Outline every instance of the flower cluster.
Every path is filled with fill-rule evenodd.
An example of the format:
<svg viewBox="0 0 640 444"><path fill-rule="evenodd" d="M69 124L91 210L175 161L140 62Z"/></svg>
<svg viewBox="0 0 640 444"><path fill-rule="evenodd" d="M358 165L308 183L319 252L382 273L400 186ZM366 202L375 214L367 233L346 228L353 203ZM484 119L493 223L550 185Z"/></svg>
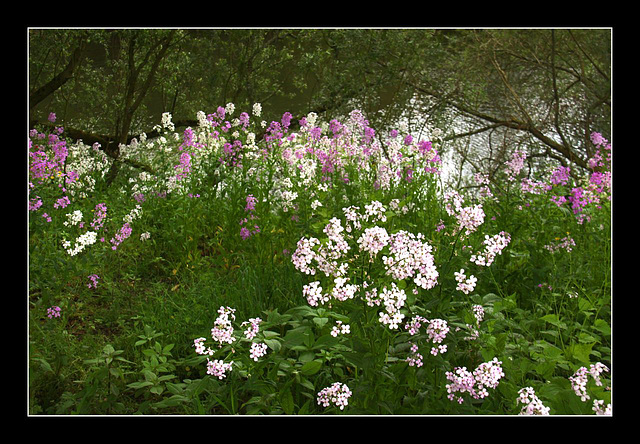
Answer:
<svg viewBox="0 0 640 444"><path fill-rule="evenodd" d="M592 410L596 412L596 415L612 415L612 408L611 404L607 404L606 408L604 405L604 401L602 400L594 400L594 404L593 405Z"/></svg>
<svg viewBox="0 0 640 444"><path fill-rule="evenodd" d="M47 315L49 319L51 319L55 317L60 317L61 315L61 308L58 306L53 306L47 309Z"/></svg>
<svg viewBox="0 0 640 444"><path fill-rule="evenodd" d="M348 386L339 382L335 382L330 386L323 389L317 394L317 401L318 405L322 405L324 407L328 407L333 404L343 410L348 404L348 400L352 394Z"/></svg>
<svg viewBox="0 0 640 444"><path fill-rule="evenodd" d="M600 376L603 372L607 372L610 370L603 364L597 361L596 365L592 364L588 370L586 367L581 367L575 372L573 376L569 378L572 388L576 394L584 402L591 398L587 393L587 384L589 375L593 378L597 386L602 386L602 382Z"/></svg>
<svg viewBox="0 0 640 444"><path fill-rule="evenodd" d="M334 337L336 337L341 334L349 334L350 332L350 325L346 324L343 324L342 321L337 320L335 325L332 328L332 330L330 334Z"/></svg>
<svg viewBox="0 0 640 444"><path fill-rule="evenodd" d="M413 278L413 282L418 286L426 290L432 288L436 285L439 274L434 263L434 256L432 255L433 247L426 242L423 242L424 237L421 233L415 234L401 230L390 236L388 249L390 254L382 257L387 274L398 280Z"/></svg>
<svg viewBox="0 0 640 444"><path fill-rule="evenodd" d="M423 357L418 351L419 349L417 345L413 343L411 343L411 349L410 347L411 354L406 358L406 362L407 362L409 366L421 367L423 364Z"/></svg>
<svg viewBox="0 0 640 444"><path fill-rule="evenodd" d="M531 387L524 387L518 391L518 397L516 400L516 404L522 404L523 406L519 415L549 415L550 408L543 405L542 401L537 397L533 388Z"/></svg>
<svg viewBox="0 0 640 444"><path fill-rule="evenodd" d="M212 355L214 354L214 350L213 350L209 347L205 347L204 341L205 343L206 339L207 338L201 337L194 340L194 344L195 350L196 353L202 355L209 354L207 355Z"/></svg>
<svg viewBox="0 0 640 444"><path fill-rule="evenodd" d="M454 273L456 281L458 282L456 290L461 291L465 294L468 294L473 291L476 285L477 279L476 277L472 275L468 278L466 277L464 268L459 271Z"/></svg>
<svg viewBox="0 0 640 444"><path fill-rule="evenodd" d="M389 327L389 329L397 329L400 323L401 323L405 316L400 310L404 306L406 299L406 295L403 289L398 288L396 284L392 282L390 290L385 286L380 294L378 295L385 308L384 312L379 312L379 322Z"/></svg>
<svg viewBox="0 0 640 444"><path fill-rule="evenodd" d="M116 250L119 245L130 236L132 232L132 228L131 228L129 223L125 222L123 226L120 229L110 241L113 245L111 250Z"/></svg>
<svg viewBox="0 0 640 444"><path fill-rule="evenodd" d="M254 361L258 361L258 359L266 354L267 349L267 345L264 343L252 343L251 345L250 354L250 358L254 360Z"/></svg>
<svg viewBox="0 0 640 444"><path fill-rule="evenodd" d="M478 252L470 257L470 261L480 266L490 266L493 262L496 256L502 254L502 250L510 243L511 239L510 234L503 231L491 237L486 234L483 243L485 247L483 252Z"/></svg>
<svg viewBox="0 0 640 444"><path fill-rule="evenodd" d="M66 213L67 219L63 224L65 226L75 226L81 223L83 218L83 214L80 210L77 210L71 213Z"/></svg>
<svg viewBox="0 0 640 444"><path fill-rule="evenodd" d="M433 346L430 351L432 355L436 356L447 351L447 346L442 343L446 337L450 329L447 322L441 319L434 319L430 320L416 314L409 322L405 324L405 330L408 330L409 334L413 336L419 333L419 329L421 328L422 324L426 324L426 331L429 341L433 343Z"/></svg>
<svg viewBox="0 0 640 444"><path fill-rule="evenodd" d="M235 320L235 309L228 307L221 306L218 310L219 315L214 322L214 326L211 330L211 336L213 340L219 343L219 347L221 347L225 344L231 344L236 340L233 336L234 329L232 325L232 321Z"/></svg>
<svg viewBox="0 0 640 444"><path fill-rule="evenodd" d="M426 330L430 340L434 345L437 344L439 345L432 347L430 353L435 356L439 353L445 353L447 350L447 346L442 344L441 344L449 331L449 328L447 322L441 319L434 319L429 321Z"/></svg>
<svg viewBox="0 0 640 444"><path fill-rule="evenodd" d="M233 361L226 363L222 360L211 360L207 357L207 371L206 373L214 376L221 380L227 377L227 372L232 370Z"/></svg>
<svg viewBox="0 0 640 444"><path fill-rule="evenodd" d="M244 331L246 339L251 340L256 336L259 330L259 326L262 321L260 318L250 318L249 320L242 323L241 326L243 326L249 323L249 327Z"/></svg>
<svg viewBox="0 0 640 444"><path fill-rule="evenodd" d="M73 248L71 248L71 242L65 239L62 240L62 246L67 252L70 256L74 256L78 254L83 251L86 247L95 243L97 238L97 233L92 231L88 231L81 235L76 239L75 244Z"/></svg>
<svg viewBox="0 0 640 444"><path fill-rule="evenodd" d="M308 284L303 285L303 296L306 298L309 305L314 307L329 301L329 296L322 293L322 288L319 281L315 281Z"/></svg>
<svg viewBox="0 0 640 444"><path fill-rule="evenodd" d="M457 191L448 191L444 196L445 209L450 216L455 216L457 221L456 233L464 229L464 234L467 236L476 231L477 231L478 227L484 223L485 215L482 204L471 205L464 207L464 199Z"/></svg>
<svg viewBox="0 0 640 444"><path fill-rule="evenodd" d="M106 204L100 203L95 206L94 212L94 216L93 220L90 225L94 230L99 231L102 226L104 225L105 219L107 215L107 209Z"/></svg>
<svg viewBox="0 0 640 444"><path fill-rule="evenodd" d="M571 238L567 236L562 238L563 239L556 238L556 241L560 241L557 243L551 243L544 246L544 248L553 253L557 252L558 250L563 249L568 252L572 252L572 247L576 247L575 241Z"/></svg>
<svg viewBox="0 0 640 444"><path fill-rule="evenodd" d="M506 167L505 171L507 175L507 179L510 181L514 181L516 176L520 173L524 166L524 162L527 157L526 153L517 150L512 153L512 159L506 163Z"/></svg>
<svg viewBox="0 0 640 444"><path fill-rule="evenodd" d="M501 366L502 362L494 358L492 361L486 362L479 365L473 372L469 372L465 367L456 367L453 372L446 372L446 377L451 383L446 385L449 400L454 400L457 394L469 393L475 399L482 399L489 395L487 388L495 389L498 385L501 378L505 376ZM463 396L457 395L457 402L461 405L464 401Z"/></svg>
<svg viewBox="0 0 640 444"><path fill-rule="evenodd" d="M369 253L371 257L370 260L373 262L375 256L386 246L387 246L390 238L386 230L386 229L377 226L370 228L366 228L363 233L357 241L361 251L365 251Z"/></svg>
<svg viewBox="0 0 640 444"><path fill-rule="evenodd" d="M97 288L98 279L99 281L100 277L96 274L92 274L88 276L88 278L91 282L87 284L88 286L88 288Z"/></svg>

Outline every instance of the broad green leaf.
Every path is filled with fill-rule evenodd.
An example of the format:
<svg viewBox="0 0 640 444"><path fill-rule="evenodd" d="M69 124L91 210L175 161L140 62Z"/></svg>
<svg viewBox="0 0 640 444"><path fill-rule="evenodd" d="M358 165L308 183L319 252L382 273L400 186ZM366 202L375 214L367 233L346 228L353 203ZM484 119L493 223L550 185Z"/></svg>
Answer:
<svg viewBox="0 0 640 444"><path fill-rule="evenodd" d="M285 388L287 389L282 390L280 394L280 404L285 414L290 415L294 412L294 405L293 396L290 388Z"/></svg>
<svg viewBox="0 0 640 444"><path fill-rule="evenodd" d="M322 362L318 360L314 360L306 363L300 369L301 373L307 376L312 375L316 373L320 370L322 366Z"/></svg>

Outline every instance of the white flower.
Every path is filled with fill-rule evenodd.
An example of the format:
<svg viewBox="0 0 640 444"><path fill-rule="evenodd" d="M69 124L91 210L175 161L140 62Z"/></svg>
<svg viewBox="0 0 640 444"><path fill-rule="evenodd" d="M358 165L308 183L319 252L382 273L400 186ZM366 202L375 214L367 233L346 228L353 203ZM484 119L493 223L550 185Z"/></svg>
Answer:
<svg viewBox="0 0 640 444"><path fill-rule="evenodd" d="M322 206L322 203L318 200L316 199L315 201L311 203L311 207L314 212L317 208Z"/></svg>

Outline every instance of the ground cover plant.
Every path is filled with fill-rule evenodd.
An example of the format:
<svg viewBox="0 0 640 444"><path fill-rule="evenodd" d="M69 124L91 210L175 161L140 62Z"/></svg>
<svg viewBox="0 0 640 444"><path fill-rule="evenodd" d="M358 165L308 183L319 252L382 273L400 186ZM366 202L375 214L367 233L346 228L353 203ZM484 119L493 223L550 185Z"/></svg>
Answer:
<svg viewBox="0 0 640 444"><path fill-rule="evenodd" d="M112 184L106 180L115 163L98 146L67 138L51 113L52 126L31 129L28 144L29 293L28 297L29 355L29 414L310 415L611 415L611 145L599 132L590 135L595 154L589 162L589 173L582 176L562 164L541 172L525 168L526 154L516 150L499 178L476 174L476 187L464 190L447 189L440 178L442 134L433 128L428 139L416 139L403 128L377 135L361 111L325 123L311 112L292 129L292 115L286 112L279 121L263 122L261 104L240 111L231 103L195 117L199 125L177 132L169 112L164 114L153 139L143 134L120 147L119 174Z"/></svg>

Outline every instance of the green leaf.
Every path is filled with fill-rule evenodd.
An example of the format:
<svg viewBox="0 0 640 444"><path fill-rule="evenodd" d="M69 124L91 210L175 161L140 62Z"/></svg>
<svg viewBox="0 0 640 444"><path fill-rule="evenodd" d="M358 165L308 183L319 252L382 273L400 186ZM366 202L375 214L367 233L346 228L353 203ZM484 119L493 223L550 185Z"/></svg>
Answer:
<svg viewBox="0 0 640 444"><path fill-rule="evenodd" d="M568 349L572 356L573 357L580 362L585 364L589 364L590 360L589 356L595 343L583 344L585 343L579 343L577 344L573 344L568 347Z"/></svg>
<svg viewBox="0 0 640 444"><path fill-rule="evenodd" d="M281 344L279 340L273 339L265 339L264 341L270 349L277 353L281 348Z"/></svg>
<svg viewBox="0 0 640 444"><path fill-rule="evenodd" d="M329 320L328 318L315 317L314 319L313 317L313 321L317 326L321 328L325 325L326 325Z"/></svg>
<svg viewBox="0 0 640 444"><path fill-rule="evenodd" d="M300 369L301 373L307 376L312 375L316 373L320 370L322 366L322 362L318 360L314 360L306 363Z"/></svg>
<svg viewBox="0 0 640 444"><path fill-rule="evenodd" d="M299 345L303 344L307 338L309 334L309 327L305 326L301 330L297 329L291 330L285 335L284 340L284 345L289 348Z"/></svg>
<svg viewBox="0 0 640 444"><path fill-rule="evenodd" d="M294 408L294 404L292 392L290 389L286 389L280 392L280 404L285 414L289 415L293 414Z"/></svg>
<svg viewBox="0 0 640 444"><path fill-rule="evenodd" d="M568 326L564 323L565 322L560 321L557 315L553 314L549 314L539 318L559 328L564 329Z"/></svg>
<svg viewBox="0 0 640 444"><path fill-rule="evenodd" d="M611 334L611 328L607 322L605 320L601 319L597 319L594 323L594 328L599 331L605 336L610 336Z"/></svg>
<svg viewBox="0 0 640 444"><path fill-rule="evenodd" d="M153 384L153 383L149 381L143 381L141 382L136 382L128 384L127 383L127 387L133 388L135 389L139 389L145 387L154 385Z"/></svg>
<svg viewBox="0 0 640 444"><path fill-rule="evenodd" d="M324 335L318 338L313 346L313 349L327 349L338 343L340 339L329 334Z"/></svg>

